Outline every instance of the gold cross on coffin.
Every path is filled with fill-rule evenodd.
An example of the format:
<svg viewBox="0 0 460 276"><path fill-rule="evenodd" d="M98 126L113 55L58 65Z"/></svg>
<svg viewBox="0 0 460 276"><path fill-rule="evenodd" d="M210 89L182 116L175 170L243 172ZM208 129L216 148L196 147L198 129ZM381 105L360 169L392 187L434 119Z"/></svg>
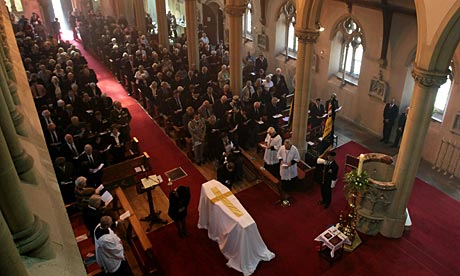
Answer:
<svg viewBox="0 0 460 276"><path fill-rule="evenodd" d="M215 197L210 201L214 204L218 202L218 201L222 201L225 206L235 215L238 217L244 216L243 215L243 213L235 206L233 204L227 197L233 195L231 191L229 191L223 194L222 193L217 187L212 187L211 190L214 194L217 197Z"/></svg>

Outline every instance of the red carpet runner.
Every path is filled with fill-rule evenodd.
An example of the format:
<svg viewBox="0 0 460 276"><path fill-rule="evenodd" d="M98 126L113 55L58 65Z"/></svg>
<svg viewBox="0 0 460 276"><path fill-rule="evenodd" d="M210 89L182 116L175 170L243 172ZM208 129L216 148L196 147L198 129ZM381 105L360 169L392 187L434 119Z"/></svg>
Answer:
<svg viewBox="0 0 460 276"><path fill-rule="evenodd" d="M382 237L362 237L364 242L353 254L346 254L332 266L318 256L313 239L329 225L337 222L339 212L346 206L343 194L343 184L339 183L333 193L332 206L326 210L315 204L320 198L319 185L306 192L293 194L294 205L286 209L273 204L278 197L262 183L236 195L258 224L260 232L269 249L276 254L276 258L269 262L261 262L254 275L448 275L460 275L460 269L457 258L460 254L460 244L458 230L460 226L460 208L458 202L417 179L409 206L414 227L400 239L395 240ZM198 214L197 209L201 184L206 180L193 165L164 133L145 113L106 69L88 53L82 50L90 65L97 72L100 88L115 100L121 101L131 112L133 119L131 126L132 135L140 138L140 148L150 154L153 171L158 174L182 165L188 176L177 181L175 185L190 185L192 196L188 221L189 237L180 240L173 223L150 234L156 256L165 275L171 276L180 275L242 275L236 271L225 266L226 260L220 252L217 243L208 239L206 231L197 229ZM351 142L337 149L337 162L342 168L345 153L356 155L369 151L356 143ZM161 189L168 191L165 182Z"/></svg>

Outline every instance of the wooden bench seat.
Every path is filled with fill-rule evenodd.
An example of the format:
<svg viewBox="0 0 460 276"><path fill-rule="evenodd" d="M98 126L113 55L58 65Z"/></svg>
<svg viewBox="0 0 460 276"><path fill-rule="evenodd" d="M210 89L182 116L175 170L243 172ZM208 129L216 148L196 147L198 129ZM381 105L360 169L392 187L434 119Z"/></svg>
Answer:
<svg viewBox="0 0 460 276"><path fill-rule="evenodd" d="M241 152L244 158L243 163L244 172L249 181L256 179L257 178L266 183L271 188L278 193L279 191L280 180L275 177L269 172L263 168L264 162L260 155L256 154L253 155L241 149ZM311 187L315 182L314 176L316 168L310 166L301 160L297 165L299 183L298 187L293 188L296 190L305 191Z"/></svg>

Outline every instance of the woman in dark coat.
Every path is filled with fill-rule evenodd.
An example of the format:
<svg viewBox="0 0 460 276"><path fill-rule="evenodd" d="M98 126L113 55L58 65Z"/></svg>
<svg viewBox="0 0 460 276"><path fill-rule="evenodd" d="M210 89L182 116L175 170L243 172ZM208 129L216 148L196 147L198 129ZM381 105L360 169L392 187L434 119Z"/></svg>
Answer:
<svg viewBox="0 0 460 276"><path fill-rule="evenodd" d="M187 210L190 200L190 191L189 187L185 186L180 186L170 192L169 197L169 205L168 214L174 221L178 231L180 238L188 235L186 228L185 220L187 215Z"/></svg>

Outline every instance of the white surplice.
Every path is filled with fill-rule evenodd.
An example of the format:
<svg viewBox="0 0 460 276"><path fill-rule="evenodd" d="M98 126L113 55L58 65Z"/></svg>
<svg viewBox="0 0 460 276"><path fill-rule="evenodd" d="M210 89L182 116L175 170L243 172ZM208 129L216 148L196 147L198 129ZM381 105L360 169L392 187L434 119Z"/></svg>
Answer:
<svg viewBox="0 0 460 276"><path fill-rule="evenodd" d="M264 161L269 165L277 164L279 161L277 154L278 150L281 148L282 144L282 139L279 134L272 138L268 133L265 139L265 143L266 147L264 155ZM275 150L273 150L269 149L273 146Z"/></svg>
<svg viewBox="0 0 460 276"><path fill-rule="evenodd" d="M300 155L297 148L296 148L293 144L289 150L286 150L285 146L283 145L278 152L277 156L281 161L280 168L280 172L281 180L290 180L298 176L297 169L297 164L300 160ZM297 163L292 164L293 159Z"/></svg>

